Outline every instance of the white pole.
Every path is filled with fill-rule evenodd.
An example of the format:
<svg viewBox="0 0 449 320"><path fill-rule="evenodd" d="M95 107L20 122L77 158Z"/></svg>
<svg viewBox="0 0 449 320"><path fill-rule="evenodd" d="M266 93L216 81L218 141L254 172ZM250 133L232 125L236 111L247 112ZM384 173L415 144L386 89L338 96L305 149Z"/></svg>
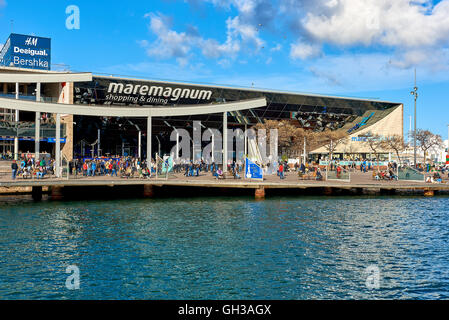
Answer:
<svg viewBox="0 0 449 320"><path fill-rule="evenodd" d="M35 163L39 163L40 151L40 112L36 112L35 117ZM40 103L41 97L41 83L37 83L36 86L36 101Z"/></svg>
<svg viewBox="0 0 449 320"><path fill-rule="evenodd" d="M245 155L245 159L248 155L248 143L247 139L248 141L247 132L247 126L245 123L245 131L244 136L245 142L244 140Z"/></svg>
<svg viewBox="0 0 449 320"><path fill-rule="evenodd" d="M14 159L17 160L18 160L19 147L18 130L16 130L16 137L14 137ZM15 93L15 99L19 100L19 83L16 83L15 88L16 92ZM19 110L15 110L15 117L16 127L18 127L19 117Z"/></svg>
<svg viewBox="0 0 449 320"><path fill-rule="evenodd" d="M138 158L141 159L141 132L139 129L138 134Z"/></svg>
<svg viewBox="0 0 449 320"><path fill-rule="evenodd" d="M303 162L305 166L306 160L306 138L304 135L304 142L303 157L304 161L303 159Z"/></svg>
<svg viewBox="0 0 449 320"><path fill-rule="evenodd" d="M214 158L215 144L215 140L214 142L215 138L214 133L211 129L212 137L212 159L211 157L212 162L214 162Z"/></svg>
<svg viewBox="0 0 449 320"><path fill-rule="evenodd" d="M227 164L228 160L227 149L227 142L228 138L227 133L227 112L224 112L223 115L223 172L227 172Z"/></svg>
<svg viewBox="0 0 449 320"><path fill-rule="evenodd" d="M97 156L100 157L100 141L101 135L100 137L101 129L98 129L97 134Z"/></svg>
<svg viewBox="0 0 449 320"><path fill-rule="evenodd" d="M177 129L175 129L176 131L176 160L180 159L179 158L179 133Z"/></svg>
<svg viewBox="0 0 449 320"><path fill-rule="evenodd" d="M58 112L56 115L56 139L55 156L55 160L56 164L55 168L56 172L56 177L59 178L60 176L60 164L61 159L60 154L60 123L61 125L60 119L60 115Z"/></svg>
<svg viewBox="0 0 449 320"><path fill-rule="evenodd" d="M147 121L147 165L150 170L151 170L151 161L152 147L151 143L152 133L152 117L150 116L148 116Z"/></svg>

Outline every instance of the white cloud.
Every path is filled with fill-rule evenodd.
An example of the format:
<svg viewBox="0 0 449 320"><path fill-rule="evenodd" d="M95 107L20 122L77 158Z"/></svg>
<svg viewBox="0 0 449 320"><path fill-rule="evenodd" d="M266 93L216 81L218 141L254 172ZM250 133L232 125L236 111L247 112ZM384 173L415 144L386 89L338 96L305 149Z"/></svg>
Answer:
<svg viewBox="0 0 449 320"><path fill-rule="evenodd" d="M169 19L160 15L148 14L151 32L157 36L157 40L150 43L141 42L150 55L161 58L174 58L184 62L200 54L211 59L225 59L229 62L220 65L227 65L236 60L244 52L250 55L262 54L260 61L267 61L269 56L261 48L268 47L267 53L281 51L282 47L278 41L272 43L264 37L275 34L282 34L283 38L290 40L289 57L294 60L316 59L324 55L323 48L330 48L333 53L347 54L352 48L359 52L360 47L370 51L384 53L377 58L386 58L380 63L387 64L392 68L426 67L435 70L446 70L449 65L448 53L449 45L449 0L442 0L435 4L430 0L281 0L274 1L262 0L185 0L198 6L202 3L207 2L228 12L230 16L227 18L222 40L204 38L197 29L192 33L187 30L182 32L173 30Z"/></svg>
<svg viewBox="0 0 449 320"><path fill-rule="evenodd" d="M184 32L179 33L170 29L171 25L170 19L166 16L150 13L145 15L145 17L150 19L149 30L157 36L157 39L151 44L145 40L140 41L142 46L146 47L147 52L150 56L154 56L160 58L172 57L177 58L186 58L191 50L193 38Z"/></svg>
<svg viewBox="0 0 449 320"><path fill-rule="evenodd" d="M196 28L191 27L190 32L179 32L172 30L171 19L161 14L147 13L144 17L149 18L150 22L148 28L156 36L156 40L150 43L148 40L141 40L137 42L147 50L148 55L162 59L176 58L180 64L186 65L190 56L194 54L193 51L198 48L205 57L217 59L223 57L227 60L234 60L243 47L248 48L257 53L263 46L265 42L258 37L256 28L248 24L242 23L239 17L228 18L226 22L226 42L220 43L214 39L206 39L200 36ZM228 63L220 63L220 65L228 65Z"/></svg>
<svg viewBox="0 0 449 320"><path fill-rule="evenodd" d="M312 43L312 44L305 43L301 42L299 42L291 45L290 56L294 59L306 59L319 56L321 52L321 51L320 47Z"/></svg>
<svg viewBox="0 0 449 320"><path fill-rule="evenodd" d="M270 49L271 52L276 52L281 51L282 47L282 45L278 43L278 44Z"/></svg>
<svg viewBox="0 0 449 320"><path fill-rule="evenodd" d="M416 1L402 0L391 1L387 0L332 0L327 3L325 14L316 11L310 11L303 15L297 17L307 37L313 42L320 44L329 44L341 47L354 47L358 45L387 47L396 52L395 59L404 59L395 65L401 67L407 67L413 64L415 65L425 62L428 57L423 53L426 51L434 53L448 47L449 43L449 0L444 0L435 5L429 0L420 0ZM301 58L301 55L295 56Z"/></svg>
<svg viewBox="0 0 449 320"><path fill-rule="evenodd" d="M306 31L316 40L343 45L366 44L378 43L389 46L398 46L411 47L435 45L443 40L447 43L447 36L449 32L449 1L444 0L431 8L431 1L423 0L419 1L399 0L392 1L386 0L334 0L333 10L331 14L325 15L309 11L301 21Z"/></svg>

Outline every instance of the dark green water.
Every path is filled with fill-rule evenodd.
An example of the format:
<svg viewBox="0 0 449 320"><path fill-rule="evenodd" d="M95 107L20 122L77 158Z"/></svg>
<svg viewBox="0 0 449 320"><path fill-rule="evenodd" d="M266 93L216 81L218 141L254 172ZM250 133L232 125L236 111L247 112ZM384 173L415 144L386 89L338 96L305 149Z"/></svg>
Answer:
<svg viewBox="0 0 449 320"><path fill-rule="evenodd" d="M440 197L430 198L355 198L337 197L305 198L274 198L258 203L249 198L212 198L157 200L122 200L75 202L47 202L35 203L25 200L0 200L0 299L318 299L375 299L394 298L449 299L449 199ZM76 265L80 271L80 290L68 290L65 285L68 276L65 272L68 265ZM366 285L366 267L376 265L380 272L379 289L369 289Z"/></svg>

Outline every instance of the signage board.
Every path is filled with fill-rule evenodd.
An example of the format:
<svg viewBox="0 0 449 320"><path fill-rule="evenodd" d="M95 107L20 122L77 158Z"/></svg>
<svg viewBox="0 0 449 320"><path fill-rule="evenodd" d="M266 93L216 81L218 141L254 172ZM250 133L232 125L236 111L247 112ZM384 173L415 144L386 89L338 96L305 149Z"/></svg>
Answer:
<svg viewBox="0 0 449 320"><path fill-rule="evenodd" d="M0 64L4 66L23 68L29 69L50 70L51 62L51 40L52 39L28 35L16 34L12 33L8 39L0 52Z"/></svg>
<svg viewBox="0 0 449 320"><path fill-rule="evenodd" d="M263 180L263 169L258 165L254 162L247 158L246 160L245 169L245 177L249 179L259 179Z"/></svg>
<svg viewBox="0 0 449 320"><path fill-rule="evenodd" d="M93 82L83 83L76 83L74 89L74 104L119 105L162 105L203 104L208 104L212 102L216 102L222 90L205 86L198 86L192 85L153 81L122 79L113 79L94 77Z"/></svg>

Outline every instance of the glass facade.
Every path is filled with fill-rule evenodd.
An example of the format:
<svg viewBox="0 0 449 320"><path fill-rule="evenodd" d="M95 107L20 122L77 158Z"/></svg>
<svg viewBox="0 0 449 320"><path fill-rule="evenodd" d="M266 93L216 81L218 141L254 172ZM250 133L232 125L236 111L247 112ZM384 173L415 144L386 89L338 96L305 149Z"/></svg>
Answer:
<svg viewBox="0 0 449 320"><path fill-rule="evenodd" d="M268 106L247 110L228 112L228 128L242 128L246 125L251 126L266 120L289 120L297 126L316 131L344 129L349 133L362 121L375 123L397 107L398 103L384 102L373 100L356 99L265 90L192 84L129 79L110 77L94 76L93 81L74 84L74 103L101 106L140 106L144 108L156 108L162 106L169 106L175 108L181 108L186 105L205 104L217 104L217 113L178 117L154 117L153 122L153 134L159 136L154 145L167 140L167 136L172 129L165 122L176 128L183 128L191 131L194 120L202 122L206 127L221 129L222 125L222 114L220 108L220 103L266 97ZM125 140L127 145L136 146L137 133L139 129L146 132L146 119L126 119L105 117L100 119L92 117L77 116L74 120L77 124L74 134L75 142L83 140L90 141L96 140L99 128L105 148L114 149L113 145L119 139Z"/></svg>

